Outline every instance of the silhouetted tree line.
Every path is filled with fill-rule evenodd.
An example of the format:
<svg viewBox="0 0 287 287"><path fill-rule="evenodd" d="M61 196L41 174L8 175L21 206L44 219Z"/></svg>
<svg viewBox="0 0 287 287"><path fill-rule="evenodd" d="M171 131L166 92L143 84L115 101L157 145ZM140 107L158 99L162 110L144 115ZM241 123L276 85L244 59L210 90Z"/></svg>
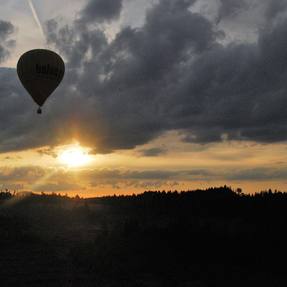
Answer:
<svg viewBox="0 0 287 287"><path fill-rule="evenodd" d="M195 199L204 197L209 198L223 198L232 197L234 198L239 196L247 198L257 198L259 197L264 198L269 197L267 198L274 197L287 198L287 193L276 190L272 191L272 189L265 190L258 193L252 194L244 194L241 188L233 189L230 187L225 185L221 187L213 187L202 190L203 189L189 190L167 190L169 191L161 190L155 190L157 191L150 190L140 194L124 195L119 195L107 196L91 198L87 199L89 201L95 201L108 202L112 203L115 199L117 203L121 201L134 200L147 200L147 201L167 198L171 199L180 198L186 199L191 197ZM6 189L4 190L0 190L0 199L10 199L16 196L40 198L48 198L71 199L82 200L85 198L82 198L78 195L71 197L66 193L66 194L51 192L52 193L43 192L39 193L27 192L17 192Z"/></svg>
<svg viewBox="0 0 287 287"><path fill-rule="evenodd" d="M11 193L7 188L5 191L1 190L0 195L0 201L10 199L12 198L14 193Z"/></svg>
<svg viewBox="0 0 287 287"><path fill-rule="evenodd" d="M252 195L245 195L240 188L235 190L227 186L222 187L191 191L147 191L138 195L118 196L84 199L56 194L33 194L22 196L4 190L0 207L0 270L1 286L96 286L100 287L117 286L169 287L206 286L286 286L287 276L284 263L287 257L286 243L287 239L287 194L283 192L268 190Z"/></svg>

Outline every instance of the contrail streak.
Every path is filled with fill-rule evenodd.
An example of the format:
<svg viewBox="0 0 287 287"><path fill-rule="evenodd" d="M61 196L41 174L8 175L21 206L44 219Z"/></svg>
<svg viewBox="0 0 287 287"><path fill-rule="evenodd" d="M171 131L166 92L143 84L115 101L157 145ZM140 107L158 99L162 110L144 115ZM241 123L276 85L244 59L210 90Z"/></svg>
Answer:
<svg viewBox="0 0 287 287"><path fill-rule="evenodd" d="M37 14L37 12L33 4L32 0L27 0L32 12L34 19L37 24L44 39L45 39L45 34L41 23Z"/></svg>

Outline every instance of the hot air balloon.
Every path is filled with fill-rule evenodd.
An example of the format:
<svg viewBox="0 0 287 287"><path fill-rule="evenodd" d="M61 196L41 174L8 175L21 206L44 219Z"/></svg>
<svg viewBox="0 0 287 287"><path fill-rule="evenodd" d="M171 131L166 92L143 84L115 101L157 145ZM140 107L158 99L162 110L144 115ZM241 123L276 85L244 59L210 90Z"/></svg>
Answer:
<svg viewBox="0 0 287 287"><path fill-rule="evenodd" d="M17 70L18 76L21 82L33 99L39 106L38 113L41 114L41 108L47 99L54 91L59 85L63 78L65 70L65 65L61 57L56 53L52 51L44 49L37 49L26 52L22 55L19 60L17 66Z"/></svg>

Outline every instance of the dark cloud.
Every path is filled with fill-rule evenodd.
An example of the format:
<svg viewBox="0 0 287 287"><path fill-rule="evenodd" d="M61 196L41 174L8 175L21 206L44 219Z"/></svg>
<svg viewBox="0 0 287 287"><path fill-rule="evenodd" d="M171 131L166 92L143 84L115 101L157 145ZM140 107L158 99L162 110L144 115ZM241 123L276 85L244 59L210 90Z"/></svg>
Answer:
<svg viewBox="0 0 287 287"><path fill-rule="evenodd" d="M194 1L172 0L162 0L147 11L144 25L139 28L125 27L109 42L102 28L97 26L90 28L87 14L89 5L96 5L97 1L92 2L80 13L81 17L71 26L63 25L55 20L49 21L47 27L49 42L55 45L66 60L67 72L63 83L54 95L48 100L41 118L34 114L32 102L16 80L15 70L0 69L0 110L0 125L1 151L6 151L61 144L75 138L103 153L119 149L129 149L145 143L167 131L174 130L182 131L187 142L207 143L231 140L251 140L259 142L279 142L287 139L287 107L286 103L287 85L286 48L287 19L282 16L280 21L275 21L258 30L258 41L253 43L231 43L227 45L221 44L218 38L221 34L213 24L198 13L193 13L190 8ZM239 6L233 1L222 1L222 5L227 7L223 15L231 15ZM119 14L119 7L110 19ZM277 13L269 12L270 18Z"/></svg>
<svg viewBox="0 0 287 287"><path fill-rule="evenodd" d="M83 178L90 180L108 179L127 180L159 180L159 179L163 180L172 179L172 178L177 176L178 172L167 170L169 171L153 170L143 170L139 171L133 170L128 170L108 169L100 169L102 170L84 171L82 174Z"/></svg>
<svg viewBox="0 0 287 287"><path fill-rule="evenodd" d="M80 177L90 184L91 187L96 188L108 186L116 189L133 188L144 189L167 188L175 188L176 186L183 185L187 181L195 182L208 180L211 181L219 178L224 179L224 173L219 171L214 171L207 169L176 170L129 170L107 169L101 169L103 170L83 171Z"/></svg>
<svg viewBox="0 0 287 287"><path fill-rule="evenodd" d="M33 191L42 192L60 192L76 190L83 190L85 189L81 186L77 184L64 182L59 182L55 183L48 183L39 185L34 188L33 187Z"/></svg>
<svg viewBox="0 0 287 287"><path fill-rule="evenodd" d="M87 141L93 140L99 151L110 150L122 148L130 148L146 142L167 130L166 115L161 113L162 97L165 90L168 72L176 70L178 63L182 62L189 53L198 54L215 44L216 34L207 20L200 15L191 13L188 8L194 1L162 1L148 12L146 18L146 24L140 29L124 28L109 45L101 31L87 32L86 27L77 26L75 31L79 34L80 39L74 38L74 42L70 42L68 49L62 44L66 41L61 39L61 35L68 35L63 30L70 31L69 27L60 28L55 34L55 28L57 24L49 23L48 28L51 36L50 40L55 42L61 50L67 56L72 67L77 63L74 59L82 60L80 64L84 73L79 77L72 75L79 94L84 95L89 103L89 111L80 111L78 106L78 121L85 121L80 125L86 129L82 133L82 138L85 137ZM80 51L89 51L91 60L83 61L85 53L79 57L76 52L80 49L71 49L71 47L78 47L79 43L85 43L86 47L82 47ZM89 139L88 135L94 134L98 130L98 135Z"/></svg>
<svg viewBox="0 0 287 287"><path fill-rule="evenodd" d="M114 189L132 188L147 189L151 189L160 188L164 186L170 188L174 187L178 184L175 178L179 176L182 172L167 170L168 171L156 170L129 170L107 169L103 169L101 170L85 171L81 173L82 178L86 180L92 188L98 188L108 186L112 187Z"/></svg>
<svg viewBox="0 0 287 287"><path fill-rule="evenodd" d="M21 150L43 145L44 141L41 137L46 137L46 141L49 137L48 133L44 130L46 125L44 118L40 121L33 114L33 102L19 83L15 69L11 69L1 68L0 71L0 116L0 136L1 140L0 149L2 152L14 150ZM48 139L47 143L50 142Z"/></svg>
<svg viewBox="0 0 287 287"><path fill-rule="evenodd" d="M1 184L9 182L14 183L24 182L27 183L33 183L46 175L47 171L43 168L35 166L24 166L26 167L10 168L6 168L4 167L0 168L0 182Z"/></svg>
<svg viewBox="0 0 287 287"><path fill-rule="evenodd" d="M220 4L218 13L217 22L217 23L221 21L223 19L233 17L235 16L242 11L248 9L248 1L246 0L220 0Z"/></svg>
<svg viewBox="0 0 287 287"><path fill-rule="evenodd" d="M5 22L7 21L0 20L0 63L4 61L9 55L9 52L14 45L15 45L15 41L11 39L10 38L14 31L14 26L9 22Z"/></svg>
<svg viewBox="0 0 287 287"><path fill-rule="evenodd" d="M0 168L0 188L19 189L23 189L28 188L34 191L53 192L60 192L74 190L86 190L90 188L95 189L105 187L110 187L114 189L135 188L143 190L161 188L175 188L183 185L189 182L210 181L258 181L287 180L287 170L285 166L281 168L268 167L252 168L248 169L240 168L235 168L231 170L217 169L208 168L204 169L178 170L121 170L117 169L83 170L77 171L76 178L73 170L54 169L50 169L34 166L27 166L16 168Z"/></svg>
<svg viewBox="0 0 287 287"><path fill-rule="evenodd" d="M273 1L268 1L267 6L266 12L267 20L271 20L275 18L279 15L285 12L286 12L287 6L287 1L285 0L271 0Z"/></svg>
<svg viewBox="0 0 287 287"><path fill-rule="evenodd" d="M68 172L61 169L49 169L45 167L33 166L25 166L21 167L0 167L0 187L11 189L23 189L28 187L34 191L53 192L59 191L80 190L84 190L84 187L80 186L73 176L73 174Z"/></svg>
<svg viewBox="0 0 287 287"><path fill-rule="evenodd" d="M187 181L193 182L200 181L214 181L218 180L227 181L260 181L283 180L287 180L287 171L286 167L281 168L267 167L262 167L258 168L251 168L247 169L243 168L235 168L231 170L225 170L219 168L215 170L211 168L203 169L179 170L176 171L172 170L167 170L163 171L159 170L143 170L139 171L129 170L124 171L111 169L101 170L96 170L82 173L83 178L90 182L93 187L102 184L109 184L111 183L119 185L123 183L127 186L134 186L138 183L140 184L141 182L145 184L149 182L157 183L161 182L162 186L166 184L170 185L172 182L177 183Z"/></svg>
<svg viewBox="0 0 287 287"><path fill-rule="evenodd" d="M82 12L81 15L82 16L81 21L85 23L110 21L118 17L119 17L120 13L122 9L122 0L89 0L88 4Z"/></svg>
<svg viewBox="0 0 287 287"><path fill-rule="evenodd" d="M49 147L47 148L42 148L36 151L42 156L46 156L44 155L50 156L54 158L57 158L57 154L54 149L53 149Z"/></svg>
<svg viewBox="0 0 287 287"><path fill-rule="evenodd" d="M0 20L0 39L1 41L6 40L8 36L12 34L14 32L14 28L12 24L9 22L5 22L7 21Z"/></svg>
<svg viewBox="0 0 287 287"><path fill-rule="evenodd" d="M154 157L162 155L166 153L167 152L165 148L148 148L150 149L145 149L140 151L140 154L143 156L150 157Z"/></svg>
<svg viewBox="0 0 287 287"><path fill-rule="evenodd" d="M3 160L20 160L23 158L19 156L7 156L3 158L5 159Z"/></svg>
<svg viewBox="0 0 287 287"><path fill-rule="evenodd" d="M187 141L203 143L219 141L223 139L248 140L254 140L260 142L273 142L286 140L286 119L285 115L286 89L285 79L287 70L284 64L286 57L284 51L287 47L283 36L286 32L286 20L273 28L267 27L261 33L257 44L244 44L236 45L232 44L224 47L219 47L209 51L200 57L194 66L193 74L189 74L186 80L187 92L191 95L199 92L200 98L194 98L194 104L187 102L181 111L181 115L185 115L186 119L190 118L190 123L193 117L193 123L189 134L186 138ZM188 113L194 106L199 110L192 115ZM182 117L180 125L185 122Z"/></svg>
<svg viewBox="0 0 287 287"><path fill-rule="evenodd" d="M285 168L281 169L275 168L256 168L252 169L245 169L237 171L235 170L233 173L226 176L226 179L232 180L245 181L258 181L283 180L287 180L287 169Z"/></svg>

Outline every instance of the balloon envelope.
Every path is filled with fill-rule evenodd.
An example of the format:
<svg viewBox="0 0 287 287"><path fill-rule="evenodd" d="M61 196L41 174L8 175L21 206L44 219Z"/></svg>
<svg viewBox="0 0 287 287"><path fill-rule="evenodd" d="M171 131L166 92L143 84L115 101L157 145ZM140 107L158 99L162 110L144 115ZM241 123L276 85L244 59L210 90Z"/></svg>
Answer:
<svg viewBox="0 0 287 287"><path fill-rule="evenodd" d="M26 52L22 55L19 60L17 66L17 70L18 76L21 82L25 88L29 93L35 102L40 106L42 106L50 95L58 86L62 80L64 75L65 69L65 65L62 59L59 55L52 51L43 49L37 49Z"/></svg>

